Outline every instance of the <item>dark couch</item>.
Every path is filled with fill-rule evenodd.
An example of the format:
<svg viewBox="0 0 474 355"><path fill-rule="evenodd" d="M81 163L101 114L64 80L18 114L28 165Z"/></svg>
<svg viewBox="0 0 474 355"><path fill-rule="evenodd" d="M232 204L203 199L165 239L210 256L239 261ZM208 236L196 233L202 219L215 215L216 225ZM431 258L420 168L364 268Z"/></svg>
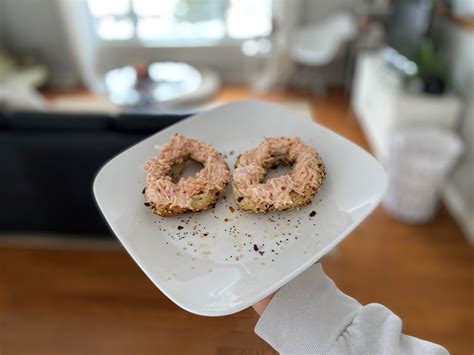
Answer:
<svg viewBox="0 0 474 355"><path fill-rule="evenodd" d="M41 232L50 232L92 235L111 235L95 203L92 193L92 183L96 173L105 162L121 151L150 135L183 119L187 115L147 115L123 114L117 117L98 114L18 113L0 113L0 233L8 231Z"/></svg>

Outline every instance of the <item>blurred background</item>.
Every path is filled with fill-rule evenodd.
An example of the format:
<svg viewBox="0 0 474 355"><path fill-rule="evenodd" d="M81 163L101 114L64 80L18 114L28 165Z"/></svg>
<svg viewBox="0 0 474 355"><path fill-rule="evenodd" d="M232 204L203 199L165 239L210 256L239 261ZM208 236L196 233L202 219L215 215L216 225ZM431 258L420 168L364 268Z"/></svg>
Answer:
<svg viewBox="0 0 474 355"><path fill-rule="evenodd" d="M277 102L333 130L366 149L385 165L390 184L381 206L322 262L327 272L343 291L364 303L380 302L402 317L405 333L442 344L454 354L474 353L474 97L474 1L468 0L0 0L0 197L0 354L124 354L135 353L270 354L274 351L252 332L257 318L251 309L225 318L204 318L182 311L159 292L120 247L104 223L92 197L91 185L96 172L107 160L129 146L185 117L232 101L253 98Z"/></svg>

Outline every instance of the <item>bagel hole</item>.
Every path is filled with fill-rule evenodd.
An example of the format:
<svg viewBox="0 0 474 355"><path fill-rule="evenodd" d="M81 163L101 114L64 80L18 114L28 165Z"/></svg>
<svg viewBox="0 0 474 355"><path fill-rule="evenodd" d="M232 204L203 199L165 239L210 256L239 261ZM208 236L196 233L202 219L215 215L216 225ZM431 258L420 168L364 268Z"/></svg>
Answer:
<svg viewBox="0 0 474 355"><path fill-rule="evenodd" d="M264 183L269 179L275 178L281 176L289 174L292 170L292 165L284 162L280 162L276 165L275 165L269 169L268 169L266 174L263 179L262 183Z"/></svg>
<svg viewBox="0 0 474 355"><path fill-rule="evenodd" d="M195 160L190 159L185 162L180 170L182 171L177 171L177 174L173 175L172 174L173 182L177 182L182 178L192 177L196 175L203 167L203 165Z"/></svg>

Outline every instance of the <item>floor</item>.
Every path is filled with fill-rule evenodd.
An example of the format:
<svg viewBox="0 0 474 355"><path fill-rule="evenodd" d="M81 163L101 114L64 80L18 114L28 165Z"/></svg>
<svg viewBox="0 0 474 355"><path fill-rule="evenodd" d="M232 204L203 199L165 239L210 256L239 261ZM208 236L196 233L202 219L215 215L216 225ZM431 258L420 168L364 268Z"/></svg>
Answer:
<svg viewBox="0 0 474 355"><path fill-rule="evenodd" d="M258 316L250 309L228 317L210 318L195 316L180 309L159 292L119 246L101 245L89 248L75 247L43 248L0 246L0 353L5 355L18 354L183 354L273 354L273 350L252 332ZM332 253L324 258L323 263L325 270L342 290L365 304L375 302L384 304L403 319L405 333L442 344L453 354L473 354L474 347L474 250L464 239L460 230L446 209L442 208L434 221L424 226L409 226L396 222L379 207ZM348 107L348 99L339 91L331 91L327 99L316 99L312 101L313 114L316 121L345 136L367 150L366 142ZM241 87L230 87L223 90L217 99L226 101L253 96ZM298 100L307 97L295 94L277 93L263 97L273 101Z"/></svg>

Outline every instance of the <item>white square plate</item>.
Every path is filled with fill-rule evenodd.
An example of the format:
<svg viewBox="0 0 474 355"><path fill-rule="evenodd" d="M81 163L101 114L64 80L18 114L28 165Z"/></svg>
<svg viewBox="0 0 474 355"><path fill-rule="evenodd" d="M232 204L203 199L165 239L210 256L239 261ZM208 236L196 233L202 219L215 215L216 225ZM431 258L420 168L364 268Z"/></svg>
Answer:
<svg viewBox="0 0 474 355"><path fill-rule="evenodd" d="M256 101L242 101L217 108L182 121L148 138L115 157L101 169L95 180L93 189L98 204L111 228L132 257L159 289L178 305L193 313L209 316L227 315L247 308L274 291L305 270L335 246L357 226L377 205L386 187L386 175L380 164L369 154L344 138L323 127L277 105ZM210 144L225 155L231 169L237 155L259 144L264 137L285 136L300 136L305 143L315 147L326 164L327 174L325 183L310 205L297 210L262 215L233 211L235 204L229 185L226 197L218 202L215 208L201 213L163 218L155 215L145 206L142 191L145 179L143 165L149 158L158 154L156 147L167 142L175 132ZM316 212L315 217L309 217L312 211Z"/></svg>

